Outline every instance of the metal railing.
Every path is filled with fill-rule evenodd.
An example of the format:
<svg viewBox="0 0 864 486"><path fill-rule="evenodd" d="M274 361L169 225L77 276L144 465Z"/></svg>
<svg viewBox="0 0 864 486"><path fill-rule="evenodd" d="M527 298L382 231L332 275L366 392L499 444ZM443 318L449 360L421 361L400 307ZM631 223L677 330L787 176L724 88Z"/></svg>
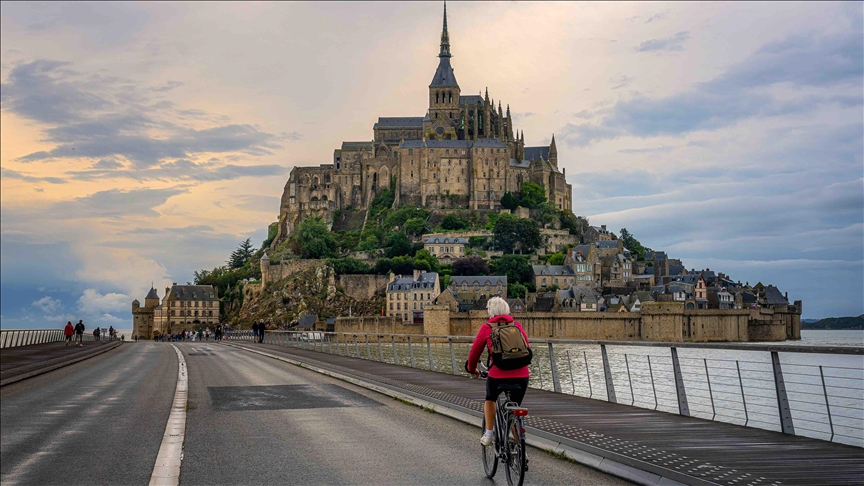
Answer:
<svg viewBox="0 0 864 486"><path fill-rule="evenodd" d="M594 341L530 339L535 358L531 365L530 387L672 413L822 439L864 447L864 347L824 347L820 346ZM370 360L451 374L461 374L474 337L354 333L266 331L264 343L292 346L320 352ZM252 331L232 331L226 334L227 339L253 341Z"/></svg>
<svg viewBox="0 0 864 486"><path fill-rule="evenodd" d="M65 338L63 330L47 329L26 330L26 329L19 330L0 330L0 348L9 348L33 344L38 344L50 342L63 341Z"/></svg>

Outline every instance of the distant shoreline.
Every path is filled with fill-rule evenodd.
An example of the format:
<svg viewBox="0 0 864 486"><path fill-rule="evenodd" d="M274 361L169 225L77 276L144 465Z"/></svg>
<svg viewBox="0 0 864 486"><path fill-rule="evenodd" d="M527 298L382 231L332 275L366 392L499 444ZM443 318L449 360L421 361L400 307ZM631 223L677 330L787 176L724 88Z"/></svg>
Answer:
<svg viewBox="0 0 864 486"><path fill-rule="evenodd" d="M864 314L861 315L856 317L852 316L847 317L827 318L818 320L814 322L809 322L801 321L801 330L864 330Z"/></svg>

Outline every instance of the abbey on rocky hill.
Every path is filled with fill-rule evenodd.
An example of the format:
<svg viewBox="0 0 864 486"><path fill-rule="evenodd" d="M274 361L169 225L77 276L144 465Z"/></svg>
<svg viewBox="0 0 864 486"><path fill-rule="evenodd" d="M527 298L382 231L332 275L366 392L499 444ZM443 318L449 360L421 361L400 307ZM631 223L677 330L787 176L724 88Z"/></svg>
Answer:
<svg viewBox="0 0 864 486"><path fill-rule="evenodd" d="M549 146L524 147L524 133L515 136L509 105L504 113L500 100L496 107L487 90L485 95L463 95L452 68L445 4L438 65L429 87L429 107L424 117L380 117L373 127L373 141L345 142L333 153L333 162L315 167L294 167L281 198L279 235L274 244L290 235L301 220L310 216L319 216L330 223L336 210L366 210L376 195L387 188L394 191L394 207L410 205L429 209L501 209L500 201L506 192L518 192L523 182L536 182L545 189L547 198L560 209L572 210L572 186L566 182L564 171L559 170L554 134Z"/></svg>

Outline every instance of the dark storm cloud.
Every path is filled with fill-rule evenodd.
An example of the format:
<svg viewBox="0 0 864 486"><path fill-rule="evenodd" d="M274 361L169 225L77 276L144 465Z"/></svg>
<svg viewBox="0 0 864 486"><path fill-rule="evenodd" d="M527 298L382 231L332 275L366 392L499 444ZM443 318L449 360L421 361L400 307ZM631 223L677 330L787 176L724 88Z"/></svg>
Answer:
<svg viewBox="0 0 864 486"><path fill-rule="evenodd" d="M780 84L801 88L859 87L864 81L864 46L860 26L856 31L834 36L798 35L765 45L744 61L733 66L724 73L709 82L699 84L685 92L661 98L638 97L616 103L598 124L569 124L561 130L563 139L571 146L585 146L597 140L610 139L629 135L643 137L686 134L696 130L716 130L748 118L806 114L821 106L833 104L843 107L861 106L862 100L861 94L801 95L787 99L781 99L767 92L766 88Z"/></svg>
<svg viewBox="0 0 864 486"><path fill-rule="evenodd" d="M123 158L138 168L153 167L171 159L189 158L202 153L243 154L250 156L270 155L285 140L297 140L301 136L296 133L275 135L248 124L226 123L208 128L198 129L178 125L169 120L187 118L206 119L206 113L199 110L175 110L172 103L154 98L161 92L178 86L178 82L169 82L151 92L131 81L112 77L98 76L84 77L72 69L69 63L45 60L14 66L2 87L2 108L22 117L45 124L44 141L56 144L53 149L31 153L20 158L24 163L62 158ZM250 170L222 169L230 177ZM258 171L269 176L274 171L269 167Z"/></svg>

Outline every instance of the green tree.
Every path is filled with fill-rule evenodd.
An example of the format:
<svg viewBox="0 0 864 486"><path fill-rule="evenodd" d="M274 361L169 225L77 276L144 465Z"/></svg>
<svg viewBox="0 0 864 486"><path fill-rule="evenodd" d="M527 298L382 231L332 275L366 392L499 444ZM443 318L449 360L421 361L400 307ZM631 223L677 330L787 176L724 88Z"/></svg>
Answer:
<svg viewBox="0 0 864 486"><path fill-rule="evenodd" d="M489 275L489 269L487 264L481 257L474 255L456 259L452 264L453 270L453 275L460 276L478 276Z"/></svg>
<svg viewBox="0 0 864 486"><path fill-rule="evenodd" d="M293 252L305 259L314 259L335 257L337 245L326 224L321 218L315 217L305 219L298 224L293 235L291 237L291 248Z"/></svg>
<svg viewBox="0 0 864 486"><path fill-rule="evenodd" d="M508 285L515 283L520 283L524 284L532 281L532 272L528 257L523 255L517 255L509 254L493 260L490 265L491 272L495 275L506 275L508 280Z"/></svg>
<svg viewBox="0 0 864 486"><path fill-rule="evenodd" d="M441 224L441 228L447 230L460 230L465 229L470 227L470 223L455 214L448 214L442 219Z"/></svg>
<svg viewBox="0 0 864 486"><path fill-rule="evenodd" d="M380 213L392 207L395 197L393 191L389 189L383 189L374 197L370 205L369 217L375 217Z"/></svg>
<svg viewBox="0 0 864 486"><path fill-rule="evenodd" d="M268 235L266 240L262 244L261 248L264 249L268 248L272 242L275 238L278 232L278 228L279 222L273 222L268 227Z"/></svg>
<svg viewBox="0 0 864 486"><path fill-rule="evenodd" d="M425 218L411 218L406 221L404 226L407 233L413 236L418 236L422 235L425 231L426 227Z"/></svg>
<svg viewBox="0 0 864 486"><path fill-rule="evenodd" d="M541 204L546 201L545 190L538 184L531 182L523 182L520 189L520 199L519 204L524 207L531 209L536 209Z"/></svg>
<svg viewBox="0 0 864 486"><path fill-rule="evenodd" d="M379 242L378 238L374 235L370 235L357 246L357 251L370 251L375 250L379 248Z"/></svg>
<svg viewBox="0 0 864 486"><path fill-rule="evenodd" d="M518 198L511 193L507 191L504 196L501 198L500 202L503 208L511 210L511 211L517 209L519 206L519 202Z"/></svg>
<svg viewBox="0 0 864 486"><path fill-rule="evenodd" d="M548 261L550 265L563 265L564 260L566 256L562 253L556 253L551 255Z"/></svg>
<svg viewBox="0 0 864 486"><path fill-rule="evenodd" d="M545 201L537 206L535 213L535 219L541 226L545 227L550 225L554 225L555 222L559 220L558 210L551 201Z"/></svg>
<svg viewBox="0 0 864 486"><path fill-rule="evenodd" d="M251 238L248 238L240 244L237 249L232 252L228 261L226 262L230 268L242 268L255 252L255 250L251 243Z"/></svg>
<svg viewBox="0 0 864 486"><path fill-rule="evenodd" d="M561 210L559 213L559 219L561 222L562 229L567 229L570 234L579 236L581 242L589 226L589 223L587 219L582 217L578 217L568 210Z"/></svg>
<svg viewBox="0 0 864 486"><path fill-rule="evenodd" d="M440 268L440 264L437 258L428 251L424 249L419 249L414 256L414 260L415 268L428 271L438 272Z"/></svg>
<svg viewBox="0 0 864 486"><path fill-rule="evenodd" d="M412 246L406 234L402 232L392 232L388 237L388 257L393 258L393 257L410 255L412 252Z"/></svg>
<svg viewBox="0 0 864 486"><path fill-rule="evenodd" d="M508 283L508 298L524 298L527 292L527 288L523 285L519 283L515 283L511 284Z"/></svg>
<svg viewBox="0 0 864 486"><path fill-rule="evenodd" d="M643 246L626 228L622 228L620 232L620 239L622 240L624 247L630 250L631 254L637 257L637 260L644 260L646 251L651 251L651 249Z"/></svg>
<svg viewBox="0 0 864 486"><path fill-rule="evenodd" d="M519 219L514 215L510 214L500 214L494 225L493 233L495 241L496 248L508 253L512 253L518 240L518 223Z"/></svg>

